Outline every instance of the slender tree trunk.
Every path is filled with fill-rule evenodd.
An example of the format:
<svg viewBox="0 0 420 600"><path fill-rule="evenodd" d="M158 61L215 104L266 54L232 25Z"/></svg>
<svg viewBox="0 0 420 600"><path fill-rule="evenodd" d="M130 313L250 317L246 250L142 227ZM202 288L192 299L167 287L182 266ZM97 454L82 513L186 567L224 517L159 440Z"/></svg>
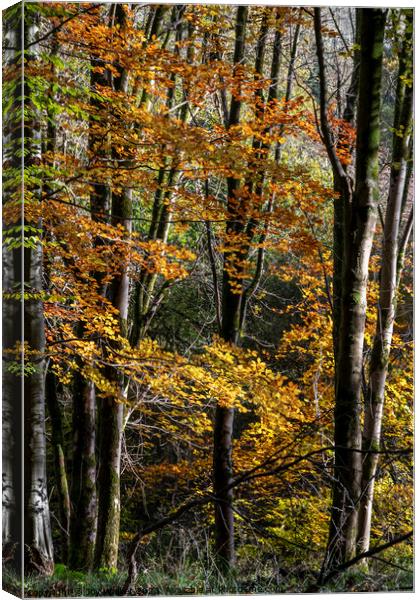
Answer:
<svg viewBox="0 0 420 600"><path fill-rule="evenodd" d="M98 405L99 417L99 446L98 493L98 526L95 555L95 568L115 569L117 565L119 540L120 506L120 476L121 448L123 428L124 405L119 398L109 397L101 399ZM108 296L114 306L119 310L121 335L127 337L127 321L129 290L128 263L121 266L121 272L114 277L109 287ZM129 236L131 229L132 199L132 191L128 189L119 194L113 193L112 212L112 221L114 225L123 224ZM112 381L116 382L122 397L124 393L124 379L117 369L110 367L107 371L107 377Z"/></svg>
<svg viewBox="0 0 420 600"><path fill-rule="evenodd" d="M53 456L54 470L59 517L59 524L61 536L61 562L67 565L68 557L68 551L70 520L70 502L64 445L61 410L58 399L58 383L50 363L47 368L45 386L46 402L50 419L51 441ZM47 137L43 144L45 153L49 153L53 158L57 144L57 126L54 111L47 107ZM51 58L56 57L59 45L57 36L53 33L51 43L50 54ZM46 290L50 288L50 265L44 263L44 276ZM52 105L58 100L51 85L48 95ZM52 81L56 76L55 63L51 60L50 73ZM48 182L44 182L44 191L49 195L53 191ZM47 230L45 234L46 243L52 241Z"/></svg>
<svg viewBox="0 0 420 600"><path fill-rule="evenodd" d="M28 354L25 361L28 366L25 370L24 383L24 534L24 550L25 572L51 573L54 567L51 529L47 488L45 419L45 329L43 307L41 297L43 289L42 279L43 259L41 239L35 245L25 244L24 253L24 286L32 292L31 296L24 299L24 338L28 348ZM41 163L41 132L39 115L31 98L32 91L30 85L29 76L24 79L24 97L27 104L26 119L24 125L25 155L25 169L36 169ZM32 12L24 15L24 46L30 50L25 54L26 64L37 59L38 46L35 41L39 30L39 15ZM41 201L41 188L27 190L25 197L25 208ZM28 222L25 217L25 224L37 227L40 237L42 230L42 221L40 217L36 223Z"/></svg>
<svg viewBox="0 0 420 600"><path fill-rule="evenodd" d="M353 557L356 548L358 511L361 491L361 392L363 361L363 347L366 313L366 294L369 261L377 214L377 195L378 159L383 42L386 13L383 9L361 9L361 51L360 80L357 125L356 183L351 203L345 207L344 222L343 285L340 320L338 362L336 377L335 420L335 455L333 499L329 538L324 569L329 570Z"/></svg>
<svg viewBox="0 0 420 600"><path fill-rule="evenodd" d="M98 526L95 553L95 569L115 569L117 564L119 545L120 501L120 476L121 448L123 417L123 411L124 405L113 398L104 398L100 400L99 435L99 456L98 483Z"/></svg>
<svg viewBox="0 0 420 600"><path fill-rule="evenodd" d="M64 450L64 439L62 426L61 409L58 399L56 376L52 370L48 369L46 377L46 399L51 425L51 441L53 452L53 456L59 515L59 520L62 537L62 544L61 559L64 564L67 564L70 520L70 500Z"/></svg>
<svg viewBox="0 0 420 600"><path fill-rule="evenodd" d="M215 412L214 433L213 468L215 503L215 552L221 569L225 570L230 568L234 565L235 559L233 502L233 494L232 489L228 489L233 477L232 456L232 444L234 413L234 409L218 406ZM241 294L235 293L232 284L230 269L235 260L235 253L229 252L224 255L223 281L222 292L222 336L227 341L237 344L239 340L240 316ZM234 50L234 68L241 63L245 55L245 37L248 12L248 6L239 6L237 10L235 52ZM230 177L227 182L228 188L228 206L229 220L227 224L227 233L237 231L237 212L234 193L238 186L238 181ZM236 125L239 121L241 101L232 97L229 118L229 127Z"/></svg>
<svg viewBox="0 0 420 600"><path fill-rule="evenodd" d="M88 571L92 568L96 530L96 468L95 447L96 427L95 392L94 384L79 375L75 377L73 392L73 447L70 497L71 501L71 512L68 562L70 569Z"/></svg>
<svg viewBox="0 0 420 600"><path fill-rule="evenodd" d="M2 425L2 529L3 563L11 566L19 577L23 578L22 547L22 517L23 499L22 476L23 455L22 450L23 389L22 350L23 333L22 324L23 309L22 266L23 253L22 232L22 223L20 219L8 217L7 210L22 198L22 186L11 187L11 182L21 168L21 158L19 154L22 133L21 128L20 111L22 93L21 60L15 49L20 47L22 36L22 4L8 8L3 14L3 43L12 50L5 50L3 56L3 85L9 84L9 93L13 95L13 101L9 111L3 111L3 244L2 262L3 300L2 306L3 334Z"/></svg>
<svg viewBox="0 0 420 600"><path fill-rule="evenodd" d="M97 529L97 515L98 509L96 479L97 474L96 453L96 397L94 384L80 373L83 366L79 360L79 371L75 373L73 403L73 453L71 486L70 490L71 506L69 549L69 565L71 569L88 571L93 567ZM97 181L93 182L90 197L91 219L98 222L107 222L110 206L110 195L109 186L101 180L101 176L96 176ZM96 136L94 130L96 121L92 116L90 120L89 147L94 156L93 161L107 156L108 150L102 138ZM94 91L98 85L110 85L110 75L108 69L101 73L94 71L95 67L103 66L101 61L94 53L91 57L91 86ZM103 272L93 273L98 289L98 293L105 296L107 287L103 282ZM93 97L90 102L93 112L101 109L101 100ZM85 333L81 322L78 326L78 334L81 339ZM94 242L97 248L105 243L98 237Z"/></svg>
<svg viewBox="0 0 420 600"><path fill-rule="evenodd" d="M399 240L402 226L401 215L406 188L407 162L409 158L412 123L413 99L413 86L405 84L406 78L411 76L412 46L412 12L407 21L406 39L402 51L398 76L397 97L394 125L393 151L389 191L385 221L376 332L373 344L368 388L365 401L363 439L363 449L370 451L363 458L362 496L359 513L358 552L365 552L369 550L371 524L375 479L379 456L374 451L379 450L381 435L383 409L386 383L396 309L399 273L403 263L405 247L400 248Z"/></svg>
<svg viewBox="0 0 420 600"><path fill-rule="evenodd" d="M300 23L297 23L294 33L289 64L288 68L287 77L286 91L285 96L285 101L289 102L291 98L294 74L294 70L299 38L301 25ZM281 131L284 129L282 127Z"/></svg>
<svg viewBox="0 0 420 600"><path fill-rule="evenodd" d="M342 166L343 172L341 173L335 169L333 174L334 180L334 191L338 194L334 201L333 260L333 332L334 362L338 369L339 330L341 318L342 285L344 262L344 240L345 232L344 228L345 208L351 202L349 183L346 177L347 171L346 165ZM354 43L356 48L353 57L353 69L350 84L346 94L346 101L343 118L348 123L354 126L355 112L359 87L360 41L360 30L361 12L356 9L356 26Z"/></svg>
<svg viewBox="0 0 420 600"><path fill-rule="evenodd" d="M108 367L106 374L108 379L116 383L120 393L120 398L110 397L102 398L98 404L99 426L98 505L98 525L95 552L95 568L100 569L116 569L118 560L120 525L120 480L121 448L123 429L124 405L120 400L124 395L124 378L116 367ZM127 323L129 296L128 260L126 260L108 286L107 297L119 311L120 327L120 335L128 337ZM120 192L112 191L111 225L123 225L127 236L130 236L132 227L132 190L128 188ZM121 92L128 93L128 73L124 70L113 81L114 88ZM126 22L125 6L117 3L113 8L116 22L122 32ZM114 152L123 168L126 164L116 149ZM118 350L117 346L111 340L110 344Z"/></svg>
<svg viewBox="0 0 420 600"><path fill-rule="evenodd" d="M162 146L163 164L159 171L157 179L157 188L155 192L150 225L148 235L148 240L160 240L166 243L168 238L171 222L171 186L175 183L177 175L175 160L166 154L165 146ZM133 323L130 335L130 342L135 348L147 334L156 309L155 298L156 285L158 281L158 275L142 269L139 275L139 279L136 283L134 291L134 311ZM182 42L182 23L181 16L186 6L179 5L173 7L171 18L172 25L175 29L175 42ZM166 104L169 111L173 106L176 84L176 75L171 75L172 86L168 88ZM152 35L156 35L161 23L163 12L156 14ZM180 121L185 123L187 119L187 105L182 105L180 112ZM189 58L192 62L192 51L189 47L188 52ZM178 45L174 50L175 55L179 54ZM144 102L145 97L143 92L140 103ZM183 88L183 95L185 100L185 92ZM165 186L166 192L162 193Z"/></svg>

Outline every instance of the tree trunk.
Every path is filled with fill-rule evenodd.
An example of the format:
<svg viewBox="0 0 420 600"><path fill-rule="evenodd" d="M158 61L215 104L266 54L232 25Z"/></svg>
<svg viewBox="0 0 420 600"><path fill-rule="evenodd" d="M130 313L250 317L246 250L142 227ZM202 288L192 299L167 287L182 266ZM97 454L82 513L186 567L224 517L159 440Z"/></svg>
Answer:
<svg viewBox="0 0 420 600"><path fill-rule="evenodd" d="M12 105L9 110L3 112L3 248L2 258L3 288L2 320L3 324L2 437L2 527L3 563L10 565L19 577L23 577L22 550L22 510L23 506L22 471L23 466L22 440L23 400L22 392L23 378L22 364L23 358L22 348L23 332L22 326L23 308L22 268L23 250L21 221L7 216L7 209L21 199L22 187L18 184L16 188L10 184L21 167L20 149L22 132L20 111L22 90L20 55L14 50L20 47L22 36L22 4L8 8L3 14L4 44L12 49L3 51L3 86L8 83L9 93L13 95Z"/></svg>
<svg viewBox="0 0 420 600"><path fill-rule="evenodd" d="M45 419L45 330L42 297L43 286L42 281L43 257L41 239L33 244L24 242L24 271L23 278L25 289L31 291L31 295L24 299L24 339L27 345L28 353L25 359L24 392L24 551L25 572L51 573L54 567L51 529L47 488ZM41 132L39 115L31 98L30 76L26 76L24 83L24 95L27 106L26 118L24 123L25 157L25 169L36 169L41 163ZM26 64L37 59L38 46L35 42L39 29L39 14L31 12L25 15L24 24L24 47L30 50L25 53ZM32 188L25 191L25 209L41 201L41 188ZM41 217L35 222L30 222L25 219L25 226L35 226L41 237L42 227Z"/></svg>
<svg viewBox="0 0 420 600"><path fill-rule="evenodd" d="M30 371L24 378L24 434L25 438L24 457L24 538L25 549L24 553L25 573L36 572L42 574L51 574L54 568L51 530L47 487L45 421L45 337L43 307L41 299L25 299L24 314L24 336L30 352L35 352L39 357L32 360L28 357L25 362ZM24 278L25 284L39 296L42 291L42 250L39 243L36 248L25 248L25 269Z"/></svg>
<svg viewBox="0 0 420 600"><path fill-rule="evenodd" d="M95 389L93 383L84 379L81 375L76 373L73 390L73 449L71 487L70 492L71 506L70 534L68 555L69 559L69 567L74 570L88 571L92 568L96 530L96 465L95 450L96 424Z"/></svg>
<svg viewBox="0 0 420 600"><path fill-rule="evenodd" d="M124 378L118 370L112 366L106 369L106 378L116 383L120 393L120 398L108 397L100 399L98 403L99 430L98 499L98 525L95 552L95 568L100 569L116 569L118 557L120 526L120 478L121 448L123 429L124 405L120 400L124 395ZM120 326L120 335L128 337L127 324L129 293L128 260L115 275L109 285L107 295L109 299L119 312ZM132 223L132 189L126 189L120 192L112 191L111 225L124 225L127 237L131 235ZM128 73L123 69L113 82L115 90L127 93L128 87ZM122 30L125 26L126 18L124 5L118 4L113 6L116 21ZM112 150L123 168L130 165L125 163L117 150ZM118 346L111 340L109 344L118 350Z"/></svg>
<svg viewBox="0 0 420 600"><path fill-rule="evenodd" d="M96 457L96 397L94 384L85 378L80 371L84 365L79 361L79 371L74 375L73 416L73 443L72 476L70 493L71 499L71 512L69 550L69 565L71 569L88 571L93 567L97 532L98 507L96 481L97 470ZM97 175L90 194L90 206L92 220L103 223L108 221L110 205L110 187ZM94 131L96 120L90 117L89 148L93 154L93 162L107 156L108 150L102 137L98 138ZM90 77L92 90L96 90L98 85L110 86L110 75L107 69L100 73L94 71L95 67L104 65L97 55L91 54L91 73ZM103 272L93 273L100 295L105 296L108 286L103 283ZM102 104L100 99L93 98L89 101L93 111L100 111ZM84 334L83 324L79 322L77 335L82 338ZM94 240L95 247L101 247L105 242L99 237Z"/></svg>
<svg viewBox="0 0 420 600"><path fill-rule="evenodd" d="M405 83L407 77L411 77L412 45L412 13L407 22L406 36L401 54L397 88L397 98L394 123L393 151L389 191L385 221L380 281L379 301L376 332L373 344L370 366L369 383L365 401L363 439L363 449L369 451L363 458L362 494L359 513L358 551L363 553L369 551L371 522L375 479L379 456L376 452L380 445L385 389L397 302L397 294L399 279L399 264L402 268L403 257L399 251L399 239L402 232L402 212L404 194L406 190L407 162L409 158L412 123L413 99L413 87Z"/></svg>
<svg viewBox="0 0 420 600"><path fill-rule="evenodd" d="M53 456L59 515L59 521L62 538L61 561L66 565L68 558L68 550L70 519L70 501L64 450L64 442L61 413L61 408L58 401L57 392L57 381L54 372L48 368L46 378L46 399L51 425L51 442L53 449Z"/></svg>
<svg viewBox="0 0 420 600"><path fill-rule="evenodd" d="M335 421L335 454L333 499L329 538L324 569L330 570L353 557L356 547L358 510L361 490L361 434L360 411L363 359L363 347L366 313L366 295L369 261L377 215L377 199L378 153L380 129L380 107L383 43L386 12L381 9L361 9L361 56L357 124L356 182L350 205L345 206L344 223L344 240L342 294L339 335L338 362L336 376Z"/></svg>
<svg viewBox="0 0 420 600"><path fill-rule="evenodd" d="M113 398L102 398L98 408L100 412L99 421L99 451L98 480L98 526L95 553L95 569L115 569L117 565L119 540L120 506L120 469L121 447L123 416L123 405Z"/></svg>
<svg viewBox="0 0 420 600"><path fill-rule="evenodd" d="M235 561L234 527L233 506L232 508L233 493L231 489L227 489L233 478L232 457L232 443L234 412L232 408L217 406L215 412L213 462L214 494L216 498L215 507L215 552L220 568L224 571L232 567ZM225 340L235 344L239 342L241 294L235 293L232 287L230 268L236 258L234 252L226 252L224 258L222 296L222 335ZM248 12L248 6L239 6L237 11L235 49L234 54L234 68L243 61L245 54L245 37ZM235 231L238 227L234 192L238 186L238 180L228 177L228 206L229 220L227 224L227 233ZM229 127L236 125L239 121L241 101L232 97L229 116Z"/></svg>
<svg viewBox="0 0 420 600"><path fill-rule="evenodd" d="M215 414L214 429L213 467L214 473L214 493L216 498L215 507L215 549L220 569L225 570L233 566L235 559L234 528L234 518L232 506L233 496L233 489L226 489L233 482L232 449L232 442L234 415L234 409L217 406Z"/></svg>
<svg viewBox="0 0 420 600"><path fill-rule="evenodd" d="M120 508L120 476L121 448L123 428L124 405L119 398L108 397L100 400L98 404L99 420L99 441L98 490L98 527L95 554L95 568L115 569L117 565L119 538ZM120 313L120 330L122 336L127 337L127 322L129 291L128 264L121 266L121 272L115 276L109 287L109 298ZM131 231L132 197L132 191L128 189L118 194L113 193L112 212L112 220L114 225L123 224L129 236ZM117 369L110 367L107 371L107 377L112 381L116 382L122 398L124 394L124 379Z"/></svg>
<svg viewBox="0 0 420 600"><path fill-rule="evenodd" d="M17 573L21 573L22 568L21 555L22 529L22 491L21 472L23 463L22 448L22 419L23 415L22 398L22 352L21 348L22 332L22 305L19 298L22 292L16 292L16 283L22 280L21 275L21 248L11 249L5 245L3 249L2 261L3 265L3 288L4 294L2 315L3 321L3 366L2 441L2 527L3 561L10 564ZM17 353L10 354L6 351L16 348L19 343L19 349ZM7 182L7 174L5 164L3 182ZM7 198L3 200L7 208ZM8 235L4 230L4 236Z"/></svg>
<svg viewBox="0 0 420 600"><path fill-rule="evenodd" d="M342 165L343 173L334 169L334 190L339 195L334 200L333 265L333 334L334 362L338 370L339 330L341 319L342 285L344 261L344 237L345 233L344 229L345 207L349 205L350 201L350 191L348 179L342 176L347 174L347 170L346 165ZM353 69L350 84L346 94L346 102L343 117L344 121L354 126L355 110L358 94L360 69L360 36L361 12L356 9L356 28L354 41L355 47L353 58Z"/></svg>
<svg viewBox="0 0 420 600"><path fill-rule="evenodd" d="M171 222L171 188L177 176L175 160L166 153L164 144L161 151L164 158L163 164L159 170L157 180L157 188L155 192L150 225L148 235L148 240L160 240L166 243L168 238ZM156 285L158 281L158 275L141 268L138 280L135 285L134 298L133 322L130 334L130 342L133 347L137 347L147 334L156 309L155 297ZM176 43L182 42L182 21L181 16L186 7L174 5L171 16L171 25L175 30ZM173 106L175 96L176 76L172 74L171 79L172 85L168 88L166 100L167 109L170 110ZM153 24L151 35L155 35L161 24L163 12L157 12ZM185 123L188 115L186 104L181 107L179 118L181 122ZM147 97L143 91L140 104L144 103ZM174 50L175 55L179 55L179 49L177 45ZM191 49L188 48L189 57L192 63ZM185 89L183 95L185 99Z"/></svg>

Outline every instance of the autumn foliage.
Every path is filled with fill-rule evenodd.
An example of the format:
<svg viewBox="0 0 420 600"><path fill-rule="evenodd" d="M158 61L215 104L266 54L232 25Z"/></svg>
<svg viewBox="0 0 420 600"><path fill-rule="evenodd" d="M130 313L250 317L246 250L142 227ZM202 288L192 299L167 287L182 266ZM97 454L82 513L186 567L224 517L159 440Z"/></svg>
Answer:
<svg viewBox="0 0 420 600"><path fill-rule="evenodd" d="M27 96L41 137L38 159L25 168L25 245L42 250L42 290L25 288L24 300L42 302L46 343L42 355L60 417L58 422L49 403L46 424L47 469L56 563L66 563L69 529L62 516L75 510L75 435L82 436L81 422L74 419L76 396L89 387L97 481L98 540L103 527L104 548L92 552L88 569L129 571L129 563L147 570L160 560L204 562L228 582L230 576L216 558L225 548L213 544L219 499L214 489L215 414L235 414L229 446L231 461L227 488L233 495L237 576L256 570L280 591L306 591L322 565L328 537L334 470L334 421L336 362L334 342L335 208L342 197L330 168L313 69L317 68L312 8L251 6L246 9L245 59L234 62L241 42L237 9L229 5L148 5L57 2L31 5L40 20L33 58L26 57ZM409 242L401 276L386 386L378 471L376 475L370 546L387 542L411 529L412 365L411 247ZM344 116L345 84L339 79L337 97L329 101L326 117L335 154L346 173L355 173L356 123ZM377 328L383 233L378 219L369 264L364 340L363 391L368 385L371 354ZM336 73L347 74L360 47L333 17L320 31L336 61ZM7 200L3 208L5 248L12 252L17 245L14 229L20 218L19 174L11 166L6 177ZM120 490L114 548L106 549L111 529L101 521L101 505L114 484ZM55 440L59 439L70 512L61 511L60 481L53 469ZM13 367L23 351L27 372L38 361L37 349L19 344L5 350ZM110 443L120 461L107 488L102 448ZM390 547L387 557L404 568L410 564L410 546ZM382 169L389 169L389 128L379 150ZM17 76L17 65L6 65L3 78L6 92ZM412 197L409 177L401 223L406 223ZM381 215L387 208L386 178L379 186ZM385 71L391 79L396 69L396 58L386 58ZM402 11L395 11L393 28L403 27ZM287 583L288 570L305 584ZM6 103L5 118L15 109ZM192 592L209 592L198 585Z"/></svg>

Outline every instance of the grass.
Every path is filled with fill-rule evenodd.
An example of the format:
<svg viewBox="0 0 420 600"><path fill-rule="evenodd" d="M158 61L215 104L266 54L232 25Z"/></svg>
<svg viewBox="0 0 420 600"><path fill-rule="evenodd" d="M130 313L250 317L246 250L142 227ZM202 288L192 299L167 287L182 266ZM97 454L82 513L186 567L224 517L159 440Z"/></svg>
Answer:
<svg viewBox="0 0 420 600"><path fill-rule="evenodd" d="M149 560L148 565L140 570L135 587L135 596L211 595L216 594L249 594L292 593L315 591L313 587L316 580L316 571L302 570L302 567L273 568L273 564L255 563L253 571L242 568L228 577L223 577L214 565L190 560L184 557L181 565L176 561L169 562L165 565ZM86 597L121 596L126 575L125 571L91 573L87 574L76 571L70 571L66 566L57 564L52 577L30 576L25 579L25 597ZM345 591L362 592L413 590L413 581L410 562L400 561L398 565L371 561L369 572L364 569L356 569L343 573L327 586L323 587L319 592L341 592ZM7 569L3 569L3 588L13 594L20 595L20 585L18 577Z"/></svg>
<svg viewBox="0 0 420 600"><path fill-rule="evenodd" d="M120 594L125 578L125 573L121 572L115 573L91 573L87 574L76 571L71 571L63 565L57 564L54 573L51 577L32 575L25 577L25 597L70 597L93 596L112 596ZM19 579L14 573L4 568L3 573L3 588L7 591L16 595L20 594L20 586Z"/></svg>

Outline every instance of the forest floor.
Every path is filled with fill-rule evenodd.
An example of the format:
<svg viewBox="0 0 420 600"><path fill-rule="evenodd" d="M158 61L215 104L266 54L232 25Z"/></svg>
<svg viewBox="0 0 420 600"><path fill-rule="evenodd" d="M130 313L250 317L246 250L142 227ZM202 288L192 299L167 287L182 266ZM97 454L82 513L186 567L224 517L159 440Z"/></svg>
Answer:
<svg viewBox="0 0 420 600"><path fill-rule="evenodd" d="M272 594L314 592L367 592L390 591L413 591L413 577L403 566L398 570L387 568L377 569L375 565L369 573L362 569L345 572L333 582L319 589L315 585L315 572L291 569L288 574L256 575L238 573L235 578L225 579L219 574L207 572L192 565L190 569L175 573L159 570L144 570L138 576L135 587L135 596L207 595L218 594ZM127 572L121 571L114 573L84 573L68 570L64 565L58 564L52 577L38 576L27 577L25 581L25 597L86 597L121 596ZM6 569L3 569L3 589L15 595L22 595L18 577Z"/></svg>

